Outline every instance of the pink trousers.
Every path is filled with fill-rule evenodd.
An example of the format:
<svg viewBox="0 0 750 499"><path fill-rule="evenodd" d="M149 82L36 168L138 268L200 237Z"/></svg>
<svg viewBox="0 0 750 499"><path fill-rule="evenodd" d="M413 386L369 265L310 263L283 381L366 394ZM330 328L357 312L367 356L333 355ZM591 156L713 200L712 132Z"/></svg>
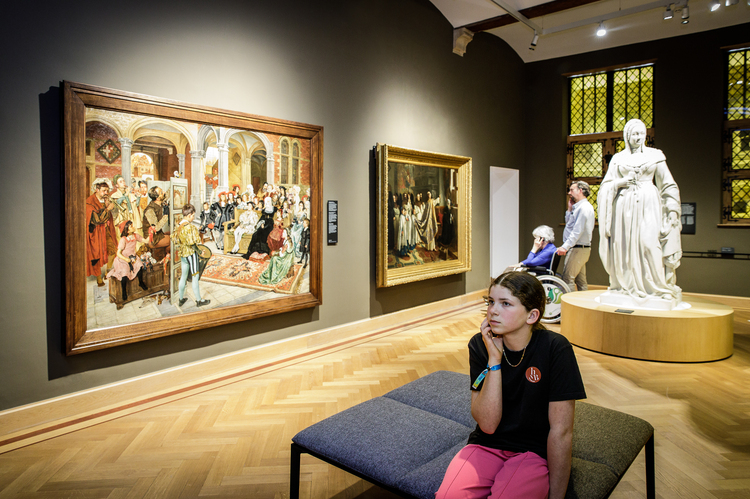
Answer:
<svg viewBox="0 0 750 499"><path fill-rule="evenodd" d="M436 494L436 499L446 499L503 498L544 499L548 497L549 483L547 461L533 452L518 453L503 451L472 444L464 447L452 460L441 485Z"/></svg>

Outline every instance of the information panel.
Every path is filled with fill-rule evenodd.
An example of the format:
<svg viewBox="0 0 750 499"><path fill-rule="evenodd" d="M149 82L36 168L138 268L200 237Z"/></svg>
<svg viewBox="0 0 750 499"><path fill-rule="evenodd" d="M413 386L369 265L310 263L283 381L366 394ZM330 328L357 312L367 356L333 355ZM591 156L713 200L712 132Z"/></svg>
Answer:
<svg viewBox="0 0 750 499"><path fill-rule="evenodd" d="M335 245L338 241L338 201L334 200L329 200L327 203L327 237L328 245Z"/></svg>

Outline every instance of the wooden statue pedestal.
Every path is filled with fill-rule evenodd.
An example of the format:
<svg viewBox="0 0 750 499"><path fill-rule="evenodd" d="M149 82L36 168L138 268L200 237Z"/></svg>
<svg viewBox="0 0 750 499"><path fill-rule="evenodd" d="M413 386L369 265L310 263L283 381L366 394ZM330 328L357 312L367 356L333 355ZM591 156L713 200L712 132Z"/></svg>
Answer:
<svg viewBox="0 0 750 499"><path fill-rule="evenodd" d="M567 293L562 296L561 332L572 344L590 350L611 355L644 360L675 362L706 362L727 358L733 354L733 309L728 306L698 298L682 298L692 307L685 310L670 311L660 310L633 310L629 313L613 306L601 304L595 300L604 290Z"/></svg>
<svg viewBox="0 0 750 499"><path fill-rule="evenodd" d="M121 281L112 277L108 279L109 293L110 302L116 304L118 310L122 309L124 305L131 302L150 295L164 291L169 289L169 277L164 275L164 264L158 263L149 268L144 267L141 272L144 272L144 281L147 286L147 290L141 289L138 279L128 280L127 288L128 300L122 300L122 288Z"/></svg>

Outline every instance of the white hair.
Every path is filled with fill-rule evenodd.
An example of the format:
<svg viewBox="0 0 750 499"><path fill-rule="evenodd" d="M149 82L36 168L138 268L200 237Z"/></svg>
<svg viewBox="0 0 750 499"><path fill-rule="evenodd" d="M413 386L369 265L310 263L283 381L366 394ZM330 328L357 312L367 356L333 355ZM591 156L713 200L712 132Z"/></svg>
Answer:
<svg viewBox="0 0 750 499"><path fill-rule="evenodd" d="M533 230L532 234L535 238L540 237L550 243L554 242L555 237L554 230L550 227L546 225L540 225Z"/></svg>

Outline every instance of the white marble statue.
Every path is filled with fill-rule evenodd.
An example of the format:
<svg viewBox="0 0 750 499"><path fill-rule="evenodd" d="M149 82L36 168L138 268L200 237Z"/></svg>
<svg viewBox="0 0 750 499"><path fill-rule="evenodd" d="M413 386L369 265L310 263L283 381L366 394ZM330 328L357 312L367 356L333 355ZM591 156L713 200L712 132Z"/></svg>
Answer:
<svg viewBox="0 0 750 499"><path fill-rule="evenodd" d="M680 218L681 210L679 189L670 172L663 151L645 146L646 128L642 121L633 118L624 127L625 150L614 155L597 196L601 260L610 277L609 291L600 297L600 302L623 306L672 310L682 302L681 290L676 284L675 269L679 266L682 253L680 236L681 226Z"/></svg>

